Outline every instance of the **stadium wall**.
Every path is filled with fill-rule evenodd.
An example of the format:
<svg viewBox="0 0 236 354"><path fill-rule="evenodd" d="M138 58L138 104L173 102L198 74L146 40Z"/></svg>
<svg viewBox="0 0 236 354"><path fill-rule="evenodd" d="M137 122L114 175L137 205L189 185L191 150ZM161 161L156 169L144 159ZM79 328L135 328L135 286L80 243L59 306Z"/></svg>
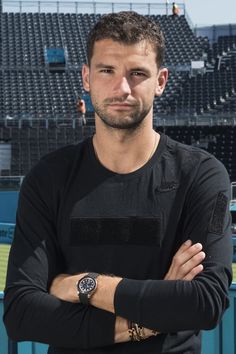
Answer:
<svg viewBox="0 0 236 354"><path fill-rule="evenodd" d="M217 42L219 36L231 36L236 35L236 24L228 24L226 25L218 25L199 27L195 27L194 30L195 35L199 37L208 37L209 41L212 43Z"/></svg>
<svg viewBox="0 0 236 354"><path fill-rule="evenodd" d="M16 213L16 209L18 201L18 197L19 193L18 191L1 191L0 194L0 222L9 223L15 223Z"/></svg>

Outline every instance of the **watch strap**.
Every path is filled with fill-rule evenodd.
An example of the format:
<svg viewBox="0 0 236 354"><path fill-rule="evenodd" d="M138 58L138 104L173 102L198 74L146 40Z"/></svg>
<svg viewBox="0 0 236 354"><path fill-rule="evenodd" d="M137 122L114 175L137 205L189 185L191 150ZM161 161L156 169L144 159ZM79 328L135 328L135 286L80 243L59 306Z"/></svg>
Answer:
<svg viewBox="0 0 236 354"><path fill-rule="evenodd" d="M89 277L96 279L99 275L99 273L94 272L90 272L86 275Z"/></svg>
<svg viewBox="0 0 236 354"><path fill-rule="evenodd" d="M84 294L80 292L79 291L79 295L80 303L85 305L89 305L89 299L88 294Z"/></svg>

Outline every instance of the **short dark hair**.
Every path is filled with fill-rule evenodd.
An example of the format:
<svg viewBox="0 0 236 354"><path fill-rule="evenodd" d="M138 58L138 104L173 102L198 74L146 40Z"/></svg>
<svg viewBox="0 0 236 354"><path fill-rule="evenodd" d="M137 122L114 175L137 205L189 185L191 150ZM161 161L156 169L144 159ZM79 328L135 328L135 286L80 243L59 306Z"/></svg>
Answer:
<svg viewBox="0 0 236 354"><path fill-rule="evenodd" d="M164 59L165 45L164 37L158 23L152 20L148 16L144 16L133 11L124 11L120 12L103 15L90 32L87 44L87 55L88 65L90 65L93 54L94 46L95 42L104 39L111 39L118 42L129 45L135 44L143 40L145 40L151 44L156 53L156 63L159 68L162 64Z"/></svg>

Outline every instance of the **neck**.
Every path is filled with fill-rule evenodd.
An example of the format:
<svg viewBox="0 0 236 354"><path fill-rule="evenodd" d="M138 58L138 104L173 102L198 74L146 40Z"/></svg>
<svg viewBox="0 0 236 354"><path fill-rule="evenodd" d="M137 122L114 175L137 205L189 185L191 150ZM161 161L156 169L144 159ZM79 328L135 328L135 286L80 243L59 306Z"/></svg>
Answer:
<svg viewBox="0 0 236 354"><path fill-rule="evenodd" d="M109 131L109 134L103 134L99 129L93 137L93 143L96 156L100 163L108 169L117 173L124 174L133 172L147 163L153 155L158 145L160 136L152 129L142 129L131 134L126 132L122 132L115 130L113 132Z"/></svg>

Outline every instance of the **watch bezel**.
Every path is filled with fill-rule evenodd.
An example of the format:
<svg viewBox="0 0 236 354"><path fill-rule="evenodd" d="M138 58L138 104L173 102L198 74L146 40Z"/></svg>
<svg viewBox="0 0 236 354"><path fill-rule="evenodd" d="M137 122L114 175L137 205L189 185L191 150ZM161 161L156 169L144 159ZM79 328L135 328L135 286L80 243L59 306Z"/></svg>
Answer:
<svg viewBox="0 0 236 354"><path fill-rule="evenodd" d="M85 276L78 281L77 288L79 293L86 294L89 296L96 288L97 286L97 282L96 278L95 278L91 276L87 275ZM90 289L85 289L82 287L85 280L89 280L88 279L93 283Z"/></svg>
<svg viewBox="0 0 236 354"><path fill-rule="evenodd" d="M77 289L77 294L82 304L89 305L89 301L92 295L93 295L97 288L97 280L96 278L100 275L97 273L93 273L91 272L81 278L81 279L77 281L76 285ZM92 284L90 289L87 290L82 287L84 286L81 286L85 280L86 280L89 279L94 284Z"/></svg>

